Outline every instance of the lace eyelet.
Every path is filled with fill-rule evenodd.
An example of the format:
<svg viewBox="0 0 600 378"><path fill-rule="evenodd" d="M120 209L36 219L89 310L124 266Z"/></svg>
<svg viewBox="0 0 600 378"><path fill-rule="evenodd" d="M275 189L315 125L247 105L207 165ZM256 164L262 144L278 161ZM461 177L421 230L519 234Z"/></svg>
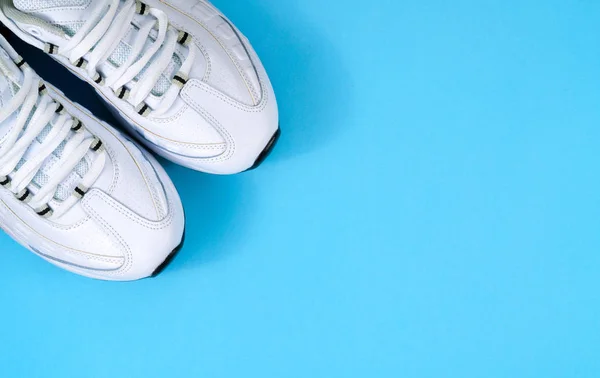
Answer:
<svg viewBox="0 0 600 378"><path fill-rule="evenodd" d="M15 65L19 68L21 69L23 67L27 67L28 65L24 59L20 56L18 56L14 61Z"/></svg>
<svg viewBox="0 0 600 378"><path fill-rule="evenodd" d="M83 58L81 58L77 60L74 65L78 68L85 69L87 66L87 61Z"/></svg>
<svg viewBox="0 0 600 378"><path fill-rule="evenodd" d="M178 43L184 46L188 46L190 43L192 39L189 33L188 33L184 31L180 31L177 39Z"/></svg>
<svg viewBox="0 0 600 378"><path fill-rule="evenodd" d="M146 4L141 1L136 1L136 13L140 15L148 15L150 10L150 7Z"/></svg>
<svg viewBox="0 0 600 378"><path fill-rule="evenodd" d="M30 200L31 194L31 192L26 188L20 192L14 195L19 201L26 203Z"/></svg>
<svg viewBox="0 0 600 378"><path fill-rule="evenodd" d="M180 71L175 75L173 79L173 83L181 88L183 88L187 83L189 79L187 75Z"/></svg>
<svg viewBox="0 0 600 378"><path fill-rule="evenodd" d="M95 152L99 153L99 152L103 151L104 147L103 146L103 142L97 137L95 137L95 138L91 145L90 144L90 149Z"/></svg>
<svg viewBox="0 0 600 378"><path fill-rule="evenodd" d="M83 130L84 126L83 122L79 119L77 118L73 118L73 125L71 128L71 130L75 132L79 132Z"/></svg>
<svg viewBox="0 0 600 378"><path fill-rule="evenodd" d="M116 89L114 92L117 97L122 100L126 100L128 99L130 94L130 90L123 86L123 87Z"/></svg>
<svg viewBox="0 0 600 378"><path fill-rule="evenodd" d="M151 109L147 103L143 102L137 106L136 109L135 109L138 114L144 117L146 117L150 114L151 110Z"/></svg>
<svg viewBox="0 0 600 378"><path fill-rule="evenodd" d="M52 216L53 212L52 208L47 204L42 207L38 209L35 210L37 214L38 215L43 218L48 218Z"/></svg>
<svg viewBox="0 0 600 378"><path fill-rule="evenodd" d="M99 74L101 73L96 72L93 78L93 81L97 84L103 86L105 81L103 77Z"/></svg>
<svg viewBox="0 0 600 378"><path fill-rule="evenodd" d="M57 102L58 104L58 106L55 112L62 115L63 114L67 113L66 112L64 105L61 103Z"/></svg>
<svg viewBox="0 0 600 378"><path fill-rule="evenodd" d="M6 176L2 176L1 178L0 176L0 185L4 187L5 188L9 188L11 183L11 181L10 177Z"/></svg>
<svg viewBox="0 0 600 378"><path fill-rule="evenodd" d="M58 46L50 43L45 43L44 47L44 51L49 54L58 54L59 48Z"/></svg>
<svg viewBox="0 0 600 378"><path fill-rule="evenodd" d="M47 94L48 92L46 85L43 83L41 81L38 87L38 91L40 95Z"/></svg>
<svg viewBox="0 0 600 378"><path fill-rule="evenodd" d="M82 199L85 195L89 189L84 186L80 184L74 190L74 194L78 199Z"/></svg>

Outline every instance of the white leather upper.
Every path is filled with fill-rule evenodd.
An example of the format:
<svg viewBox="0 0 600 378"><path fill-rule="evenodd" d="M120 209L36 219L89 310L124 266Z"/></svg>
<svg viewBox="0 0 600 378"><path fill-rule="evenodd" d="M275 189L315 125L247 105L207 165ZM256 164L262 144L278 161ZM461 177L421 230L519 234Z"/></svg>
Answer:
<svg viewBox="0 0 600 378"><path fill-rule="evenodd" d="M51 87L49 94L63 104L68 112L83 121L86 129L102 140L108 156L104 171L85 196L62 216L46 219L38 215L27 203L21 202L7 189L0 187L0 226L16 240L29 249L56 265L79 274L99 279L114 280L134 280L149 276L181 242L185 224L183 208L176 189L162 168L151 155L144 151L111 127L91 116L87 110L65 98L63 94ZM8 53L15 58L17 53L12 50Z"/></svg>
<svg viewBox="0 0 600 378"><path fill-rule="evenodd" d="M246 38L209 2L198 0L146 0L149 6L158 8L166 13L172 26L191 35L195 46L201 52L187 82L171 110L162 116L140 116L128 102L119 99L111 89L94 83L85 70L77 68L61 55L52 55L77 75L94 86L125 126L141 137L142 142L155 152L177 163L195 169L218 174L228 174L240 172L252 166L278 128L278 110L273 89L262 64ZM32 35L26 27L16 24L3 13L0 17L3 23L24 40L42 49L44 42ZM152 105L152 97L147 102Z"/></svg>

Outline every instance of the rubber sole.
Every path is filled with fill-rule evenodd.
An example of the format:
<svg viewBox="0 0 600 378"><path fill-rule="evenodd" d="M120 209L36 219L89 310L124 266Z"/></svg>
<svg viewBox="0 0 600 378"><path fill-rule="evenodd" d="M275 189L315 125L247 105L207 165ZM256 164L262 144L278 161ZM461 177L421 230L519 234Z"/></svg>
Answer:
<svg viewBox="0 0 600 378"><path fill-rule="evenodd" d="M182 249L185 241L185 230L181 241L181 242L167 257L164 262L159 265L152 274L151 277L153 278L157 276L165 270L171 263Z"/></svg>
<svg viewBox="0 0 600 378"><path fill-rule="evenodd" d="M259 167L267 158L270 155L278 141L281 135L281 130L279 127L267 144L265 148L258 157L255 162L253 166L246 171L249 171L253 170Z"/></svg>

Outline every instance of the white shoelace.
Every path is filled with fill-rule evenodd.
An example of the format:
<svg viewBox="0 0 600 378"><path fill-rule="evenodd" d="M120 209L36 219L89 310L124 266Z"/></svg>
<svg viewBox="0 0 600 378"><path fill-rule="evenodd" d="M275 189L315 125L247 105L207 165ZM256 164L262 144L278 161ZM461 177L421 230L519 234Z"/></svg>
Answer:
<svg viewBox="0 0 600 378"><path fill-rule="evenodd" d="M48 95L45 86L28 65L22 65L24 77L22 86L10 101L0 111L0 123L9 118L13 113L18 112L14 125L2 141L0 152L0 184L13 193L20 200L27 203L41 216L48 217L54 214L48 203L52 200L58 187L73 171L77 165L91 149L96 151L98 155L93 161L91 167L78 186L79 190L90 187L98 178L104 167L106 158L102 143L98 138L86 136L82 122L66 113L63 106ZM48 181L32 193L28 188L46 160L63 143L65 143L63 151ZM32 144L49 123L53 126L35 153L28 157L23 166L17 167ZM74 192L72 196L61 205L61 214L78 201L81 195Z"/></svg>
<svg viewBox="0 0 600 378"><path fill-rule="evenodd" d="M170 109L176 100L182 87L181 82L186 82L197 54L193 44L189 44L190 37L186 33L180 32L169 26L168 16L163 11L134 0L126 0L118 13L121 0L110 0L108 5L102 1L90 14L99 15L88 20L64 47L60 48L59 54L65 56L74 65L85 68L89 77L98 83L109 87L135 108L141 115L147 115L151 112L155 115L163 114ZM177 45L180 41L188 39L189 52L176 76L184 80L174 80L166 93L162 95L158 104L154 109L150 109L145 101L160 78L170 64ZM140 26L137 37L127 60L117 69L104 78L98 74L98 67L109 59L111 54L125 37L136 14L150 16ZM157 27L158 32L155 40L147 50L143 51L151 32ZM144 74L135 84L130 84L143 70ZM85 66L82 59L88 54ZM131 85L130 90L125 89L125 85Z"/></svg>

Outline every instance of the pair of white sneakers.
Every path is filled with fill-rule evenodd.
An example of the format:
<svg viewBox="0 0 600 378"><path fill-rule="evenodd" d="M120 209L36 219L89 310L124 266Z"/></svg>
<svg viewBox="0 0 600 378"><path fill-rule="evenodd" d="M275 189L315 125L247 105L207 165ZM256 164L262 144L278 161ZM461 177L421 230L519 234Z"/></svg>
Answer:
<svg viewBox="0 0 600 378"><path fill-rule="evenodd" d="M22 40L45 51L95 89L126 128L149 149L169 160L196 170L218 174L233 174L253 168L267 156L279 136L278 113L274 92L264 69L248 41L225 16L205 0L0 0L0 21ZM155 275L163 269L182 246L185 226L184 210L175 187L161 166L148 152L43 81L23 60L4 38L0 38L0 226L19 243L53 264L81 275L104 280L135 280Z"/></svg>

